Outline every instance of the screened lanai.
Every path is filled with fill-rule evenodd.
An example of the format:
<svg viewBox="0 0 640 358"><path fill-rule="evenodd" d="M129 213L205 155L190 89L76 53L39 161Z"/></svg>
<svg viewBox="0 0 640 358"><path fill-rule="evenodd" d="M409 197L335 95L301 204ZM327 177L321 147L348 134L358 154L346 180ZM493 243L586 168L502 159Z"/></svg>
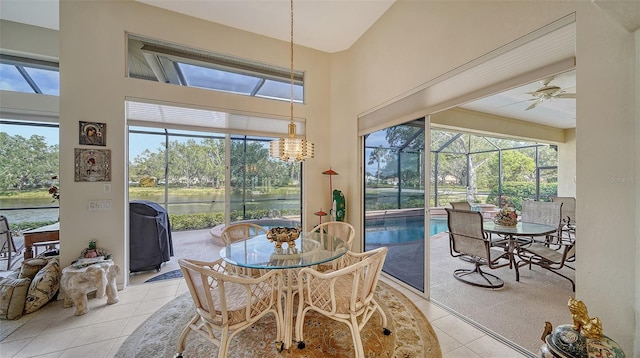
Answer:
<svg viewBox="0 0 640 358"><path fill-rule="evenodd" d="M482 211L488 218L504 204L513 205L519 210L524 199L546 200L557 194L557 151L555 146L546 144L431 127L429 139L425 141L425 120L418 120L412 122L381 130L365 136L364 150L365 176L365 224L364 245L367 250L382 245L388 246L389 250L384 269L387 273L423 292L425 284L424 273L424 239L447 230L445 207L450 207L451 202L468 201L474 210ZM430 143L430 161L428 206L430 214L429 235L425 235L425 143ZM411 269L407 269L407 263L411 264Z"/></svg>

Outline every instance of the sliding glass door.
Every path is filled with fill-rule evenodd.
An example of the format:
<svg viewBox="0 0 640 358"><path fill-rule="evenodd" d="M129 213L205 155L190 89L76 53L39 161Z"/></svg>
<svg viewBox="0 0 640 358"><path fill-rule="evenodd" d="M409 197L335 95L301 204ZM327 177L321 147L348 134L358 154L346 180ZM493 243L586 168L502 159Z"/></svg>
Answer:
<svg viewBox="0 0 640 358"><path fill-rule="evenodd" d="M421 119L408 123L380 130L364 136L364 161L365 165L364 194L365 211L364 220L364 249L369 250L381 246L387 246L389 251L382 271L423 292L425 288L425 238L430 236L425 234L425 120Z"/></svg>

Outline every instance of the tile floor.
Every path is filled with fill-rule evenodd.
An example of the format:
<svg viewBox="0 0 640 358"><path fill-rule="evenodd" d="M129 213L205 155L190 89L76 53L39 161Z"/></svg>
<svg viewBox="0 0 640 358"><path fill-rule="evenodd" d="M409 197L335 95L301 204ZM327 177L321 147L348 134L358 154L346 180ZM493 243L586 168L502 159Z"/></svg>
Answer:
<svg viewBox="0 0 640 358"><path fill-rule="evenodd" d="M143 283L147 279L158 274L154 272L131 275L129 287L119 292L120 301L113 305L106 305L106 299L89 299L90 312L82 316L75 316L73 308L64 308L61 300L49 304L40 310L27 316L28 321L17 330L0 342L0 357L44 357L48 358L65 357L113 357L125 339L150 315L165 304L188 290L182 279L165 280L152 283ZM438 337L444 358L468 357L497 358L526 357L447 311L390 281L384 278L382 279L410 297L430 321ZM207 253L205 259L211 259L217 257L220 248L216 246L209 240L202 240L203 235L208 235L208 231L198 231L189 233L173 233L173 239L176 256L162 267L162 273L177 268L177 258L188 253L176 250L179 246L191 252Z"/></svg>

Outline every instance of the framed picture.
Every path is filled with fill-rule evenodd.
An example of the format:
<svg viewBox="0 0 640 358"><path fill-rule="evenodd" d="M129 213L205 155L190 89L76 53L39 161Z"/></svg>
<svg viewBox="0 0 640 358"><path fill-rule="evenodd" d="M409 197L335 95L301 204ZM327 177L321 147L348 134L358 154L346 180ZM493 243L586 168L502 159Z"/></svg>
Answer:
<svg viewBox="0 0 640 358"><path fill-rule="evenodd" d="M88 182L111 181L111 170L110 166L111 162L111 151L107 149L89 149L75 148L75 182Z"/></svg>
<svg viewBox="0 0 640 358"><path fill-rule="evenodd" d="M106 146L106 123L91 122L87 122L79 121L79 145L87 145Z"/></svg>

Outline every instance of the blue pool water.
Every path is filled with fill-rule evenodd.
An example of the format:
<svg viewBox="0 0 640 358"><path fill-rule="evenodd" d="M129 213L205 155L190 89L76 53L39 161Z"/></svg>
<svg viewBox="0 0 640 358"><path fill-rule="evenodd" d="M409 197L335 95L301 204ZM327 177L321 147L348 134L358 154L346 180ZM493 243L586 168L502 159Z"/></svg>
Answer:
<svg viewBox="0 0 640 358"><path fill-rule="evenodd" d="M404 220L369 226L367 226L365 234L365 244L394 244L410 242L424 239L424 223L422 219L416 220ZM447 222L445 218L432 218L430 221L430 236L447 231Z"/></svg>

